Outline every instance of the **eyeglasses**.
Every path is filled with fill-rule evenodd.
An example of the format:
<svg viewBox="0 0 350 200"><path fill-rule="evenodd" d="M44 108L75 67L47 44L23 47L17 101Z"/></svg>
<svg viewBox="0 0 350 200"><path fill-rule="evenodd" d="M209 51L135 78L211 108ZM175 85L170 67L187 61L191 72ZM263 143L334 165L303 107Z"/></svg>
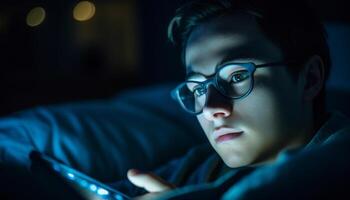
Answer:
<svg viewBox="0 0 350 200"><path fill-rule="evenodd" d="M198 81L186 81L182 83L173 90L171 92L171 96L180 103L181 106L188 112L196 115L202 113L203 109L206 105L208 94L208 88L210 84L213 84L216 89L224 96L232 100L242 99L250 94L253 88L254 84L254 73L257 68L277 66L285 65L287 62L277 62L257 65L251 62L247 63L227 63L217 68L215 73L213 75L209 76L207 80L202 82Z"/></svg>

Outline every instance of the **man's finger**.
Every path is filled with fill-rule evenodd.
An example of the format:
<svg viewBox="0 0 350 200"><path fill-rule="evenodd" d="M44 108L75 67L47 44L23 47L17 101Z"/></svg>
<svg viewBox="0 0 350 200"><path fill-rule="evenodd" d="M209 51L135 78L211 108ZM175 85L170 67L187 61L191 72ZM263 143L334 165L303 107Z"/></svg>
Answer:
<svg viewBox="0 0 350 200"><path fill-rule="evenodd" d="M133 200L152 200L160 198L163 193L164 195L164 192L151 192L153 193L148 193L144 195L133 198Z"/></svg>
<svg viewBox="0 0 350 200"><path fill-rule="evenodd" d="M161 178L154 174L150 173L144 173L139 171L139 170L132 169L128 171L127 176L130 181L131 182L135 185L139 187L143 188L149 192L160 192L174 188L174 185L171 184L167 182Z"/></svg>

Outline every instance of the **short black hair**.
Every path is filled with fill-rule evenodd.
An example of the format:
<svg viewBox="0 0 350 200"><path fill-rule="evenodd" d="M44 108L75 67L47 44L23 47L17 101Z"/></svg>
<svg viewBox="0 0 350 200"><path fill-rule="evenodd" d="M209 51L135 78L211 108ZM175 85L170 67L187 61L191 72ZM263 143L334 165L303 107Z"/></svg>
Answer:
<svg viewBox="0 0 350 200"><path fill-rule="evenodd" d="M261 29L268 39L281 49L286 60L298 61L298 65L290 65L288 68L294 78L297 76L304 65L301 65L309 58L314 55L319 55L322 59L324 66L325 79L328 79L331 63L329 49L327 42L327 33L321 21L313 11L308 3L302 0L190 0L181 7L177 9L175 15L171 21L168 28L168 39L175 44L179 45L184 56L187 40L193 29L202 23L219 16L228 15L243 11L253 15L258 23ZM319 95L315 99L313 104L315 109L318 113L325 111L325 85Z"/></svg>

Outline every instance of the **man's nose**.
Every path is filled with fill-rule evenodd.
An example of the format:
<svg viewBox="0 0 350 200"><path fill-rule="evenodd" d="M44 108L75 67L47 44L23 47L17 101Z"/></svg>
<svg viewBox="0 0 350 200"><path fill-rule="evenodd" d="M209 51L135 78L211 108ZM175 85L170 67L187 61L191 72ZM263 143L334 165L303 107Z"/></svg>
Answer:
<svg viewBox="0 0 350 200"><path fill-rule="evenodd" d="M206 119L211 121L215 119L221 118L225 118L231 115L231 113L233 109L233 102L228 98L222 95L213 85L209 85L208 87L206 104L204 108L203 109L203 114Z"/></svg>

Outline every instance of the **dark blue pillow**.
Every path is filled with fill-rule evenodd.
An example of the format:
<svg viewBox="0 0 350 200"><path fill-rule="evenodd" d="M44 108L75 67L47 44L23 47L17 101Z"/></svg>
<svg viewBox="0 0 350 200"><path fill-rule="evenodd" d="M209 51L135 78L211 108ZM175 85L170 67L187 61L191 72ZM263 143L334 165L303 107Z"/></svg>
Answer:
<svg viewBox="0 0 350 200"><path fill-rule="evenodd" d="M195 118L185 113L170 97L169 92L173 85L165 85L137 89L123 92L111 99L82 102L60 105L44 106L20 112L8 117L0 119L0 162L16 165L29 166L28 153L34 149L54 157L75 168L103 181L114 181L125 177L126 170L131 167L135 167L143 169L151 169L164 163L170 159L181 155L194 145L205 142L205 138Z"/></svg>

